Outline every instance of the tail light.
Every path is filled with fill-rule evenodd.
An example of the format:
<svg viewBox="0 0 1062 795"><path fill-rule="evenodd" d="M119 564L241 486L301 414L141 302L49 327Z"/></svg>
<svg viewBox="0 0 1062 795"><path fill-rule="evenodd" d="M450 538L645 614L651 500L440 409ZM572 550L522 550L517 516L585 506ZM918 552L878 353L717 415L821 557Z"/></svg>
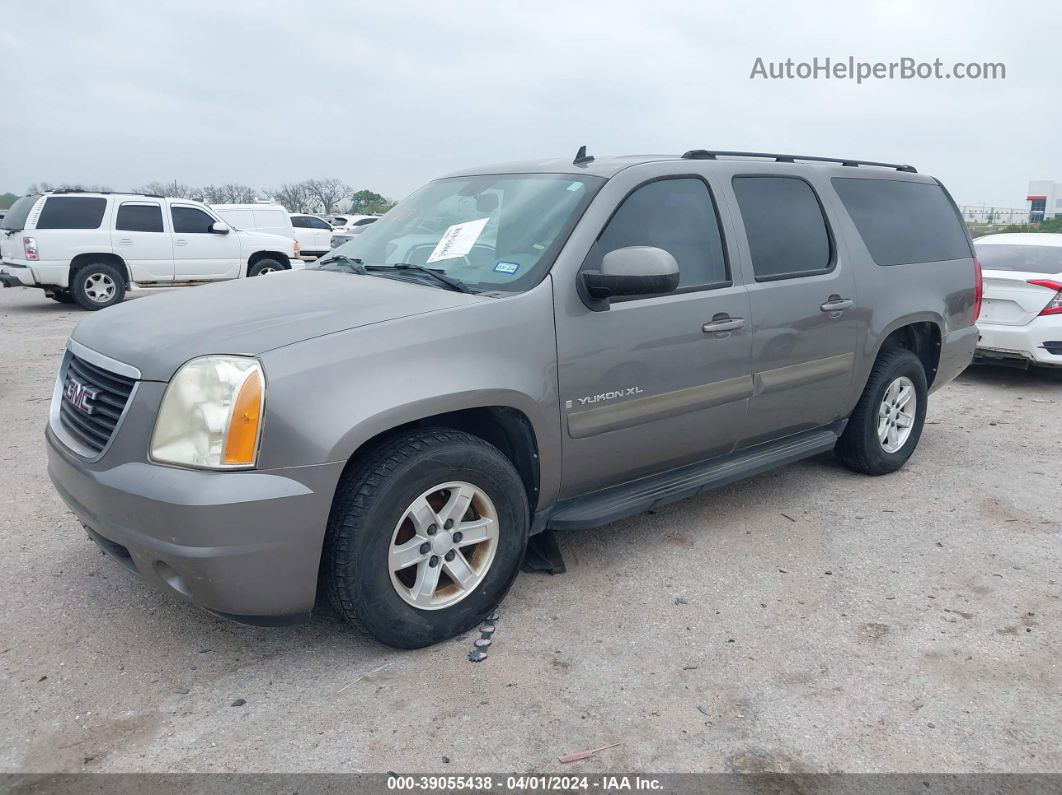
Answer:
<svg viewBox="0 0 1062 795"><path fill-rule="evenodd" d="M973 320L975 324L978 319L982 308L984 289L982 268L977 258L973 259L975 274L975 294L974 313Z"/></svg>
<svg viewBox="0 0 1062 795"><path fill-rule="evenodd" d="M1041 315L1051 315L1062 314L1062 281L1046 280L1028 280L1029 284L1054 290L1057 292L1039 314Z"/></svg>
<svg viewBox="0 0 1062 795"><path fill-rule="evenodd" d="M39 254L37 246L37 240L33 237L25 236L23 239L23 243L25 258L30 261L39 261Z"/></svg>

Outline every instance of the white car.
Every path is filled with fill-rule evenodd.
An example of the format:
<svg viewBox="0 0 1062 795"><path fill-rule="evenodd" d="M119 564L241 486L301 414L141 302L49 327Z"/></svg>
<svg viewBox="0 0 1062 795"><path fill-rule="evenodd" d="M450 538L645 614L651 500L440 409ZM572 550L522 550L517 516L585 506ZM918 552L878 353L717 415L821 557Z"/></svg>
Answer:
<svg viewBox="0 0 1062 795"><path fill-rule="evenodd" d="M1062 379L1062 234L1036 233L986 235L973 241L983 272L984 293L982 308L977 324L980 336L977 348L977 362L1007 364L1024 368L1033 367L1045 374Z"/></svg>
<svg viewBox="0 0 1062 795"><path fill-rule="evenodd" d="M331 249L330 243L334 228L327 222L318 216L306 214L290 213L290 219L295 237L300 246L302 254L309 256L319 257Z"/></svg>
<svg viewBox="0 0 1062 795"><path fill-rule="evenodd" d="M155 286L198 283L242 278L291 268L296 256L295 240L278 235L235 229L204 204L190 200L149 195L64 191L28 195L16 201L0 225L0 281L6 287L20 286L41 288L48 297L63 303L76 303L89 310L101 309L123 300L128 285Z"/></svg>
<svg viewBox="0 0 1062 795"><path fill-rule="evenodd" d="M378 219L378 216L368 215L345 215L343 216L337 216L334 221L333 226L336 232L347 232L353 229L372 223Z"/></svg>

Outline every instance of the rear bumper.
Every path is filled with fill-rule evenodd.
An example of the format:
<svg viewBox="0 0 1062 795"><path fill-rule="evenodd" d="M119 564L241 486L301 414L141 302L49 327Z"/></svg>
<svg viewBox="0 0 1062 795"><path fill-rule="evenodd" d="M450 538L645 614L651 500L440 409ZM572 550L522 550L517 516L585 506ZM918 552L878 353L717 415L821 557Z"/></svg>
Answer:
<svg viewBox="0 0 1062 795"><path fill-rule="evenodd" d="M0 265L0 281L6 287L20 286L37 287L45 286L67 288L69 284L69 263L54 264L46 263L33 263L29 264L17 263L5 260Z"/></svg>
<svg viewBox="0 0 1062 795"><path fill-rule="evenodd" d="M142 462L127 462L108 469L82 462L67 452L50 430L46 430L49 474L61 497L86 527L92 540L107 554L154 586L230 619L246 623L273 625L307 620L315 601L319 559L334 487L343 465L331 464L265 472L209 472L179 469Z"/></svg>
<svg viewBox="0 0 1062 795"><path fill-rule="evenodd" d="M979 324L979 339L977 345L977 360L1012 362L1049 366L1062 366L1062 315L1044 315L1035 318L1027 324L1018 326Z"/></svg>

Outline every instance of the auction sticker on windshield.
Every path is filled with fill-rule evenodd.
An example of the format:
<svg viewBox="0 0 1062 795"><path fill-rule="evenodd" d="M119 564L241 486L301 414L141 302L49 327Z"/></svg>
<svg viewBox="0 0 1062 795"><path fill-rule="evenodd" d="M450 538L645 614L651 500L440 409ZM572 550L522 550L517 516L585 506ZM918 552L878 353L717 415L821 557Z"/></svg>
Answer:
<svg viewBox="0 0 1062 795"><path fill-rule="evenodd" d="M490 218L483 218L450 226L444 233L427 261L429 263L468 255Z"/></svg>

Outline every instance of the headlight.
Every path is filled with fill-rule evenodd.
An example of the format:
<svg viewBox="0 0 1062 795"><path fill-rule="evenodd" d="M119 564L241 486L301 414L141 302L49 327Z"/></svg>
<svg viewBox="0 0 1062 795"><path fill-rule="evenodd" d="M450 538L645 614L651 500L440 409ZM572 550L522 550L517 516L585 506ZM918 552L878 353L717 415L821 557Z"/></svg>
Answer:
<svg viewBox="0 0 1062 795"><path fill-rule="evenodd" d="M265 394L265 379L260 363L254 358L228 356L210 356L191 360L180 369L167 387L156 422L151 445L151 457L157 461L188 466L217 469L253 467L256 462Z"/></svg>

